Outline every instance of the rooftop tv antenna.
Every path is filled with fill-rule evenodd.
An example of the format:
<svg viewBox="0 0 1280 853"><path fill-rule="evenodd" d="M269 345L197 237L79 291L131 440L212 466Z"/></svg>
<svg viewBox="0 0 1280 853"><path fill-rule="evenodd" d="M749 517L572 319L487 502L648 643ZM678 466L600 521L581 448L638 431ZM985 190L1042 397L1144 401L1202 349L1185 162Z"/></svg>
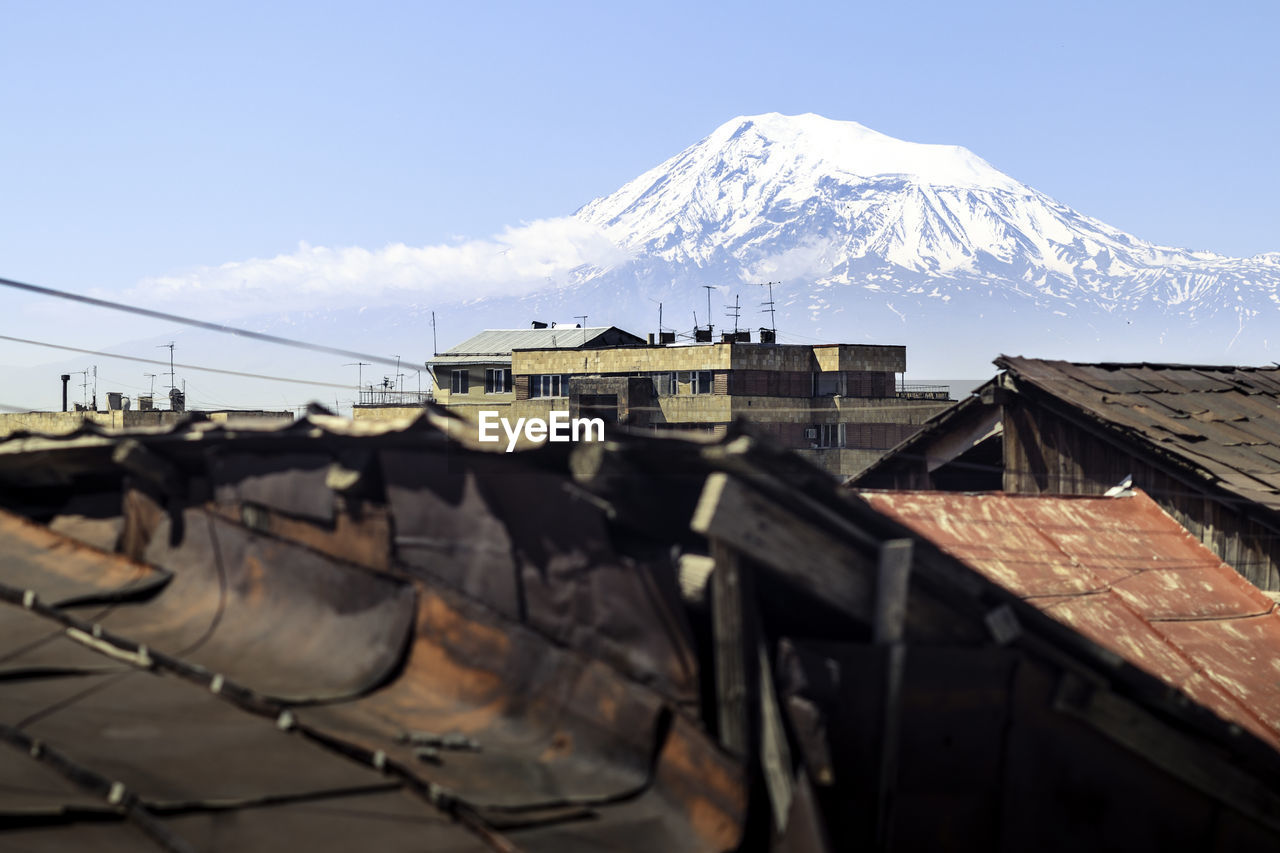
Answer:
<svg viewBox="0 0 1280 853"><path fill-rule="evenodd" d="M659 321L658 326L659 335L663 330L663 324L662 320L663 314L663 302L649 298L649 301L654 302L658 305L658 317Z"/></svg>
<svg viewBox="0 0 1280 853"><path fill-rule="evenodd" d="M740 298L735 295L735 302L732 307L726 309L726 315L730 317L734 320L734 334L737 335L740 315Z"/></svg>
<svg viewBox="0 0 1280 853"><path fill-rule="evenodd" d="M769 281L764 283L757 283L757 285L768 287L768 301L762 303L762 313L766 312L770 314L770 328L776 336L775 304L772 294L772 287L775 282Z"/></svg>
<svg viewBox="0 0 1280 853"><path fill-rule="evenodd" d="M369 363L359 361L352 363L346 363L342 366L358 366L358 390L363 388L362 370L363 366L370 366Z"/></svg>
<svg viewBox="0 0 1280 853"><path fill-rule="evenodd" d="M81 371L73 371L71 375L82 375L82 407L87 408L88 404L88 382L89 368Z"/></svg>
<svg viewBox="0 0 1280 853"><path fill-rule="evenodd" d="M583 346L585 346L587 342L587 333L586 329L587 327L586 323L589 315L575 315L573 318L581 320L581 324L583 331Z"/></svg>
<svg viewBox="0 0 1280 853"><path fill-rule="evenodd" d="M157 374L151 373L143 373L144 378L148 378L150 381L150 388L149 395L154 398L154 380Z"/></svg>
<svg viewBox="0 0 1280 853"><path fill-rule="evenodd" d="M709 285L703 285L702 287L707 290L707 303L708 305L707 314L709 326L709 331L712 331L714 327L711 323L711 291L716 287Z"/></svg>
<svg viewBox="0 0 1280 853"><path fill-rule="evenodd" d="M436 323L435 312L431 311L431 324L433 336L433 356L439 356L436 338Z"/></svg>
<svg viewBox="0 0 1280 853"><path fill-rule="evenodd" d="M157 348L169 348L170 361L169 382L168 388L172 390L175 386L175 375L173 357L174 359L174 351L175 343L171 341L167 344L158 346Z"/></svg>

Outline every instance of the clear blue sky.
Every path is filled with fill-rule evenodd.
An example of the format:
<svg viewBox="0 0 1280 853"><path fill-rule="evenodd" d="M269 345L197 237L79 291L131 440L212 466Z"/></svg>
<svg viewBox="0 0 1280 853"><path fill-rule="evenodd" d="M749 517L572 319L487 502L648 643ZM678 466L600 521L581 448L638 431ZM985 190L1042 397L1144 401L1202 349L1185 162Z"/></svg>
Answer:
<svg viewBox="0 0 1280 853"><path fill-rule="evenodd" d="M1280 4L1259 2L759 3L240 3L0 2L0 275L75 289L124 289L144 277L292 251L300 241L327 246L425 245L491 235L507 225L570 213L741 114L815 112L911 140L965 145L1000 169L1087 214L1155 242L1241 255L1280 250L1280 61L1276 47Z"/></svg>

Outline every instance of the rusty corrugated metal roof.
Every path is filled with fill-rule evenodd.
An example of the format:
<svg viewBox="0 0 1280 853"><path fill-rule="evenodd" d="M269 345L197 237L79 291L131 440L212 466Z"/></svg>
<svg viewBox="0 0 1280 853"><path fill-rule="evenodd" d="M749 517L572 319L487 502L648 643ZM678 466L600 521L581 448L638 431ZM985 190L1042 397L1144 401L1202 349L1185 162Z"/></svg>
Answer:
<svg viewBox="0 0 1280 853"><path fill-rule="evenodd" d="M1151 443L1246 500L1280 510L1280 368L1159 364L1088 364L1002 356L994 363L1007 371L1016 383L1025 383L1076 408L1116 429Z"/></svg>
<svg viewBox="0 0 1280 853"><path fill-rule="evenodd" d="M1135 490L1131 496L1114 498L1030 496L933 492L863 492L873 507L894 518L1038 608L1273 745L1280 747L1280 618L1275 603L1207 549L1145 494Z"/></svg>

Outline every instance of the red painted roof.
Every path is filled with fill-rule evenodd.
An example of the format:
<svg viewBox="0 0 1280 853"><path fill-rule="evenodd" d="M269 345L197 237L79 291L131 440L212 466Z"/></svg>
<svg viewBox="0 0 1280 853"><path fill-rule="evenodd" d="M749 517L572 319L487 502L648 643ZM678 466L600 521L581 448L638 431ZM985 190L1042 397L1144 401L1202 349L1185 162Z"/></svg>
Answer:
<svg viewBox="0 0 1280 853"><path fill-rule="evenodd" d="M1213 554L1145 494L1136 490L1131 496L1114 498L927 492L863 492L874 508L896 519L983 574L1095 642L1182 691L1223 717L1280 748L1280 618L1275 603Z"/></svg>

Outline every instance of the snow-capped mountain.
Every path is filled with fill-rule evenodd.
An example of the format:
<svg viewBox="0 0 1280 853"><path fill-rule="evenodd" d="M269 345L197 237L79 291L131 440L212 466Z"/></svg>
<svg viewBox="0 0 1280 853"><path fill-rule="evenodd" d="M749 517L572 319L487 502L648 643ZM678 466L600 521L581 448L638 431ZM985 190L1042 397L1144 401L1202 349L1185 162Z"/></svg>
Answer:
<svg viewBox="0 0 1280 853"><path fill-rule="evenodd" d="M167 310L201 317L200 296L217 306L253 304L253 294L272 296L248 317L218 316L220 320L299 340L337 342L347 349L404 356L406 377L431 356L435 319L441 351L484 328L525 327L532 319L614 324L638 333L657 331L660 302L664 329L687 332L710 321L718 328L776 326L782 342L862 342L906 345L911 378L990 376L992 357L1002 353L1074 360L1262 364L1278 359L1270 338L1280 327L1280 251L1243 259L1154 245L1082 214L1013 179L962 147L901 142L852 122L772 114L732 119L689 148L566 218L536 222L492 239L447 246L330 249L306 246L289 255L231 263L166 278L154 295L192 298L191 306L161 302ZM353 383L360 368L300 351L235 345L210 332L164 330L162 338L121 345L120 351L152 358L155 345L175 340L185 361L280 375ZM284 407L299 400L273 385L252 396L242 382L192 375L192 398ZM85 366L32 367L32 389L53 394L58 374ZM766 281L774 282L775 321L762 312ZM736 322L726 311L736 299L742 306ZM386 293L368 292L374 282L388 282ZM315 392L298 386L302 402Z"/></svg>
<svg viewBox="0 0 1280 853"><path fill-rule="evenodd" d="M1280 252L1243 259L1154 245L1084 215L1009 177L963 147L903 142L859 125L810 115L733 118L704 139L612 193L587 204L575 216L600 227L634 259L620 268L582 271L592 289L643 292L650 300L663 291L698 308L697 284L722 285L726 298L744 282L781 281L795 332L817 322L826 336L912 337L983 319L990 346L1071 357L1265 361L1267 329L1280 315ZM1037 331L1023 343L1020 338L1029 328Z"/></svg>

